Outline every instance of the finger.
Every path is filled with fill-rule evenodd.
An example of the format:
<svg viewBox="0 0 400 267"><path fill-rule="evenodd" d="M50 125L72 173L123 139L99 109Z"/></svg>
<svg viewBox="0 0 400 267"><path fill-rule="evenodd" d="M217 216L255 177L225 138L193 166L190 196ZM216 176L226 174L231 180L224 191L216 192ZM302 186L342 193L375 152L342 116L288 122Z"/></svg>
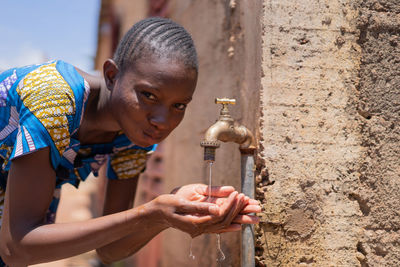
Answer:
<svg viewBox="0 0 400 267"><path fill-rule="evenodd" d="M222 219L221 220L226 217L232 208L235 203L236 203L236 199L238 195L238 193L239 192L235 191L233 192L232 192L226 200L226 201L223 202L222 206L220 206L220 214L219 214Z"/></svg>
<svg viewBox="0 0 400 267"><path fill-rule="evenodd" d="M249 200L249 198L242 193L243 195L243 199L241 207L239 211L239 212L245 208L247 204L247 203Z"/></svg>
<svg viewBox="0 0 400 267"><path fill-rule="evenodd" d="M228 197L231 193L235 191L234 187L230 186L210 186L212 187L205 185L199 185L198 189L197 187L197 192L200 194L208 196L211 194L211 196L216 197ZM211 187L211 191L210 193L210 189Z"/></svg>
<svg viewBox="0 0 400 267"><path fill-rule="evenodd" d="M220 233L233 232L239 231L241 230L241 226L240 224L236 224L234 223L223 229L218 230L212 233L218 233L216 234Z"/></svg>
<svg viewBox="0 0 400 267"><path fill-rule="evenodd" d="M206 200L206 202L215 204L219 206L222 206L227 200L227 198L225 197L207 197Z"/></svg>
<svg viewBox="0 0 400 267"><path fill-rule="evenodd" d="M220 212L219 211L218 207L214 204L206 202L195 202L184 200L185 199L180 199L178 204L177 206L176 213L181 214L211 214L217 214Z"/></svg>
<svg viewBox="0 0 400 267"><path fill-rule="evenodd" d="M235 200L236 200L234 204L230 210L228 214L223 221L222 224L224 227L224 228L229 225L230 225L232 221L238 214L243 207L244 197L244 195L243 194L239 194Z"/></svg>
<svg viewBox="0 0 400 267"><path fill-rule="evenodd" d="M254 199L249 199L249 201L247 203L250 205L260 205L260 202Z"/></svg>
<svg viewBox="0 0 400 267"><path fill-rule="evenodd" d="M216 198L212 197L211 199L212 203L214 203L219 206L223 206L223 205L227 200L227 198Z"/></svg>
<svg viewBox="0 0 400 267"><path fill-rule="evenodd" d="M216 206L221 207L226 203L227 199L227 198L210 197L207 197L207 199L205 201L209 203L215 204Z"/></svg>
<svg viewBox="0 0 400 267"><path fill-rule="evenodd" d="M178 190L182 187L177 187L173 189L170 194L174 194L178 191L180 191Z"/></svg>
<svg viewBox="0 0 400 267"><path fill-rule="evenodd" d="M240 214L254 213L258 213L261 212L261 207L258 205L246 205L240 212Z"/></svg>
<svg viewBox="0 0 400 267"><path fill-rule="evenodd" d="M260 219L258 216L248 215L237 215L233 220L232 222L240 224L255 224L259 223Z"/></svg>

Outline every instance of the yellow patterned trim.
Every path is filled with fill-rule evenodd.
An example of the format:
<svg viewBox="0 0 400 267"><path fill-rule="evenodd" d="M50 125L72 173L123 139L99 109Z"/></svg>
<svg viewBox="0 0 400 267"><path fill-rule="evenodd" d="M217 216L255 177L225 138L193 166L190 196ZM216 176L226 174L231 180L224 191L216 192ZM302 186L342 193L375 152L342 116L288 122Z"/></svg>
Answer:
<svg viewBox="0 0 400 267"><path fill-rule="evenodd" d="M4 165L0 166L3 170L7 164L12 153L13 147L5 145L6 144L2 144L0 147L0 150L6 150L6 154L4 158L0 154L0 156L3 160L3 164Z"/></svg>
<svg viewBox="0 0 400 267"><path fill-rule="evenodd" d="M76 110L74 94L72 90L68 84L57 70L56 67L56 63L51 63L53 64L44 65L26 75L24 79L21 81L16 90L24 104L44 126L47 130L61 155L69 144L70 140L68 120L66 115L74 115Z"/></svg>
<svg viewBox="0 0 400 267"><path fill-rule="evenodd" d="M117 175L118 179L126 179L133 178L140 174L140 173L144 168L146 163L147 157L147 151L141 150L125 150L117 153L111 160L111 165L113 169Z"/></svg>

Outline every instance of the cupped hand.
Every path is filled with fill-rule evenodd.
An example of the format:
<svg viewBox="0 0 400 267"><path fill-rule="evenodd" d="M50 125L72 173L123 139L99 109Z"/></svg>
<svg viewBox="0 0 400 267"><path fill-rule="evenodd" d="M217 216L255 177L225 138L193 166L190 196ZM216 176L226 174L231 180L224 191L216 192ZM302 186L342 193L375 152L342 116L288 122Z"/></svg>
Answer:
<svg viewBox="0 0 400 267"><path fill-rule="evenodd" d="M241 224L254 224L259 222L259 218L248 213L256 213L262 211L258 201L255 200L241 194L237 194L232 186L217 186L209 187L203 184L190 184L192 185L187 185L174 189L172 193L190 201L215 203L218 207L218 213L213 215L217 218L213 221L217 223L207 229L209 232L218 233L236 231L241 230Z"/></svg>
<svg viewBox="0 0 400 267"><path fill-rule="evenodd" d="M165 195L161 195L146 205L152 205L152 210L155 211L153 218L155 224L159 223L165 227L171 227L176 228L188 233L193 237L197 236L204 233L212 233L221 231L229 227L234 218L236 217L243 208L244 204L244 195L233 191L227 198L227 199L222 206L212 203L200 201L191 201L187 200L181 196L173 194Z"/></svg>
<svg viewBox="0 0 400 267"><path fill-rule="evenodd" d="M213 218L212 214L216 214L218 212L218 208L216 204L204 202L198 202L186 200L185 198L172 194L167 194L159 196L150 202L156 215L153 220L155 224L159 223L167 227L172 227L188 233L193 237L197 236L205 232L205 227L210 224L212 224Z"/></svg>

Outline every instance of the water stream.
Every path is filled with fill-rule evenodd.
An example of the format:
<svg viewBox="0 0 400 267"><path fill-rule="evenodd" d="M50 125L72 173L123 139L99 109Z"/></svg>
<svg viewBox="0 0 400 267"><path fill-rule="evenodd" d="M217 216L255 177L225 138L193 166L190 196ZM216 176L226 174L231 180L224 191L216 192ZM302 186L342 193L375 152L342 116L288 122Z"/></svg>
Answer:
<svg viewBox="0 0 400 267"><path fill-rule="evenodd" d="M193 237L190 242L190 246L189 257L190 259L195 260L195 256L192 251Z"/></svg>
<svg viewBox="0 0 400 267"><path fill-rule="evenodd" d="M215 235L217 236L217 262L221 262L225 260L225 255L221 248L221 239L220 234Z"/></svg>
<svg viewBox="0 0 400 267"><path fill-rule="evenodd" d="M221 248L221 239L220 234L216 234L217 240L217 262L220 262L225 260L225 256ZM211 200L211 195L212 177L212 167L213 163L211 160L209 163L209 191L208 196L209 194L209 200Z"/></svg>
<svg viewBox="0 0 400 267"><path fill-rule="evenodd" d="M225 260L225 255L221 248L221 239L220 234L216 234L217 242L217 257L216 261L219 262L221 262ZM210 201L212 200L211 194L212 178L212 166L213 162L211 160L208 165L209 171L209 181L208 196L207 200ZM192 249L193 241L193 237L190 242L189 257L190 259L195 260L195 256L193 253Z"/></svg>

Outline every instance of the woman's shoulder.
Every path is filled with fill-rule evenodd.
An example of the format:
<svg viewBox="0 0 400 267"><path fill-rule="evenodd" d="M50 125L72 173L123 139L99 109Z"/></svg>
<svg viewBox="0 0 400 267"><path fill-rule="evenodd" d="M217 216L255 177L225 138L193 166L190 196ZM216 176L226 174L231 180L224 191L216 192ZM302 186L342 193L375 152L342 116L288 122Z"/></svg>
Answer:
<svg viewBox="0 0 400 267"><path fill-rule="evenodd" d="M2 118L0 125L5 129L0 136L3 143L8 140L10 147L16 141L21 140L16 144L21 144L12 154L7 150L7 160L48 146L51 147L52 162L55 169L63 153L70 143L70 138L79 127L90 87L72 65L60 60L40 64L11 69L0 74L0 114Z"/></svg>
<svg viewBox="0 0 400 267"><path fill-rule="evenodd" d="M16 89L17 92L25 106L29 109L35 109L35 105L48 102L48 105L41 105L44 107L48 107L49 105L68 106L68 110L67 113L71 115L75 112L77 102L85 93L85 82L81 75L77 72L73 66L63 61L53 61L36 66L36 68L30 69L28 73L24 73Z"/></svg>
<svg viewBox="0 0 400 267"><path fill-rule="evenodd" d="M44 129L46 135L50 142L54 144L54 154L61 156L70 142L70 138L79 127L83 112L84 107L89 93L89 88L82 77L73 66L63 61L53 61L39 66L26 74L19 84L16 90L24 107L19 111L26 113L25 117L30 118L32 123L28 124L27 128L34 124L32 122L40 122ZM35 131L41 127L36 127L31 131Z"/></svg>

